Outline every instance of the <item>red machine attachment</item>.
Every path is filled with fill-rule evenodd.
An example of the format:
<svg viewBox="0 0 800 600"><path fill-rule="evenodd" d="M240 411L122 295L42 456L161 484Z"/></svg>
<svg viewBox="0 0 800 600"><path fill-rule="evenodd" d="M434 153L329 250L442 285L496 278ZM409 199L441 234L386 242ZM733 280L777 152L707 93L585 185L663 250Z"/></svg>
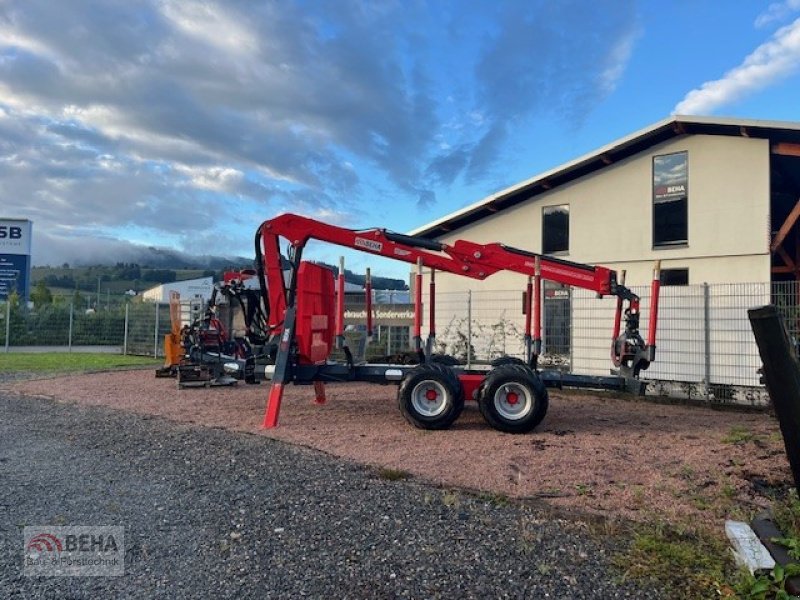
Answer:
<svg viewBox="0 0 800 600"><path fill-rule="evenodd" d="M648 338L646 344L639 332L640 310L640 298L621 285L623 292L618 295L611 349L611 358L614 365L619 368L622 376L638 378L640 370L646 370L655 358L655 345L660 289L660 261L657 261L653 272L653 279L651 285L650 308L648 331ZM620 333L620 329L623 313L623 300L629 300L629 306L624 311L624 317L626 325L624 332ZM624 283L625 271L622 271L621 282Z"/></svg>
<svg viewBox="0 0 800 600"><path fill-rule="evenodd" d="M256 234L256 252L259 280L270 331L279 336L272 384L263 427L276 427L284 385L288 383L315 384L316 402L325 402L323 382L352 381L399 384L398 399L402 414L415 426L428 429L447 429L460 413L466 396L475 397L489 425L514 434L532 430L544 417L548 405L546 385L622 389L654 360L658 291L658 272L654 278L647 345L639 334L639 297L616 280L616 273L604 267L584 265L498 244L479 244L459 239L451 245L379 229L349 230L288 213L262 223ZM355 364L344 337L344 267L340 264L338 296L334 293L334 276L331 270L301 260L303 249L310 238L398 260L415 265L413 345L423 363L417 366L393 364L375 365ZM499 271L514 271L528 276L525 331L526 361L506 356L490 366L471 368L434 362L432 353L435 337L435 270L481 280ZM536 360L541 350L542 312L542 279L591 290L600 295L615 295L618 299L611 356L622 377L598 377L536 371ZM424 267L430 272L429 338L422 348L422 279ZM289 243L290 276L287 286L278 238L285 238ZM367 276L367 332L372 332L371 281ZM347 363L333 363L328 359L334 344L345 352ZM625 331L620 333L624 303Z"/></svg>

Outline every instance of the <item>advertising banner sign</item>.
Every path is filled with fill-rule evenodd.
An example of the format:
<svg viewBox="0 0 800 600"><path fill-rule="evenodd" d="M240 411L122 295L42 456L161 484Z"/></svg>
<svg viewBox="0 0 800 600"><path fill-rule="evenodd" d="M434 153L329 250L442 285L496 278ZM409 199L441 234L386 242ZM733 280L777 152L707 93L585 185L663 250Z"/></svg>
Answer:
<svg viewBox="0 0 800 600"><path fill-rule="evenodd" d="M29 296L30 274L31 262L32 222L28 220L12 219L0 219L0 300L6 300L11 292L15 291L26 301Z"/></svg>

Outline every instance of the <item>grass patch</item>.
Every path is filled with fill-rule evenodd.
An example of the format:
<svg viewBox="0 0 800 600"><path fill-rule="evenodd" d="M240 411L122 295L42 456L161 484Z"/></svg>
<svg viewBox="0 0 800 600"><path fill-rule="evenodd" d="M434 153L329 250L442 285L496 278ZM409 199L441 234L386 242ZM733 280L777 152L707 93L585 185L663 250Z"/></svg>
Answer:
<svg viewBox="0 0 800 600"><path fill-rule="evenodd" d="M755 434L746 428L740 426L736 426L730 429L728 434L721 439L722 443L738 445L744 444L755 439L756 438Z"/></svg>
<svg viewBox="0 0 800 600"><path fill-rule="evenodd" d="M386 468L380 468L377 474L379 479L390 481L398 481L407 479L411 477L409 473L403 470L398 469Z"/></svg>
<svg viewBox="0 0 800 600"><path fill-rule="evenodd" d="M163 360L150 357L130 356L100 353L15 353L0 353L0 372L65 372L109 369L136 366L151 366L155 367L163 364Z"/></svg>
<svg viewBox="0 0 800 600"><path fill-rule="evenodd" d="M616 567L623 570L624 577L649 582L667 591L669 599L686 600L701 598L735 598L734 591L728 582L732 580L736 571L725 542L716 536L700 531L684 530L667 523L660 522L636 526L628 549L616 555L613 560Z"/></svg>

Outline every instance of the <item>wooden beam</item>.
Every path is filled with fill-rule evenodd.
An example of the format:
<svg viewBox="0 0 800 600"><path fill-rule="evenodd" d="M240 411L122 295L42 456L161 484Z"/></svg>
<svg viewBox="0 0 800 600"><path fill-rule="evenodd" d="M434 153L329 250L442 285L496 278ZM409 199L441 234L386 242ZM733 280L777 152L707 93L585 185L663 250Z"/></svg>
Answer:
<svg viewBox="0 0 800 600"><path fill-rule="evenodd" d="M541 181L541 185L545 190L549 190L553 188L552 184L548 181L546 180L542 180L544 181Z"/></svg>
<svg viewBox="0 0 800 600"><path fill-rule="evenodd" d="M749 131L745 126L741 126L740 129L740 135L744 137L750 137Z"/></svg>
<svg viewBox="0 0 800 600"><path fill-rule="evenodd" d="M784 249L782 246L777 249L777 253L784 261L785 265L793 270L797 268L795 263Z"/></svg>
<svg viewBox="0 0 800 600"><path fill-rule="evenodd" d="M602 154L600 157L601 161L606 165L609 165L613 163L613 161L611 157L607 154Z"/></svg>
<svg viewBox="0 0 800 600"><path fill-rule="evenodd" d="M800 157L800 144L788 143L777 143L779 144L774 144L771 148L772 153L777 155L788 156Z"/></svg>
<svg viewBox="0 0 800 600"><path fill-rule="evenodd" d="M770 271L774 274L782 274L795 273L795 270L789 267L785 266L782 266L778 267L772 267Z"/></svg>
<svg viewBox="0 0 800 600"><path fill-rule="evenodd" d="M686 131L683 123L681 122L675 122L673 126L673 131L677 134L681 135L686 133Z"/></svg>
<svg viewBox="0 0 800 600"><path fill-rule="evenodd" d="M780 245L781 245L800 215L800 199L799 199L782 225L772 242L770 249L773 254Z"/></svg>

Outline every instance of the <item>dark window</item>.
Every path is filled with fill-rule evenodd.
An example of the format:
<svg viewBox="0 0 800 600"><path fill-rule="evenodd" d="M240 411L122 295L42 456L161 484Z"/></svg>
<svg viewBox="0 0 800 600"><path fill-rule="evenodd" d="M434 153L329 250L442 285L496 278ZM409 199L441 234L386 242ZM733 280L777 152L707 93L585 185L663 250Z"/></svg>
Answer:
<svg viewBox="0 0 800 600"><path fill-rule="evenodd" d="M660 281L663 286L675 286L688 285L688 269L662 269L660 273Z"/></svg>
<svg viewBox="0 0 800 600"><path fill-rule="evenodd" d="M655 156L653 160L653 243L654 247L661 247L686 244L688 240L688 152L680 152L674 154Z"/></svg>
<svg viewBox="0 0 800 600"><path fill-rule="evenodd" d="M550 253L567 252L569 248L569 205L543 207L543 236L542 249L543 253Z"/></svg>

